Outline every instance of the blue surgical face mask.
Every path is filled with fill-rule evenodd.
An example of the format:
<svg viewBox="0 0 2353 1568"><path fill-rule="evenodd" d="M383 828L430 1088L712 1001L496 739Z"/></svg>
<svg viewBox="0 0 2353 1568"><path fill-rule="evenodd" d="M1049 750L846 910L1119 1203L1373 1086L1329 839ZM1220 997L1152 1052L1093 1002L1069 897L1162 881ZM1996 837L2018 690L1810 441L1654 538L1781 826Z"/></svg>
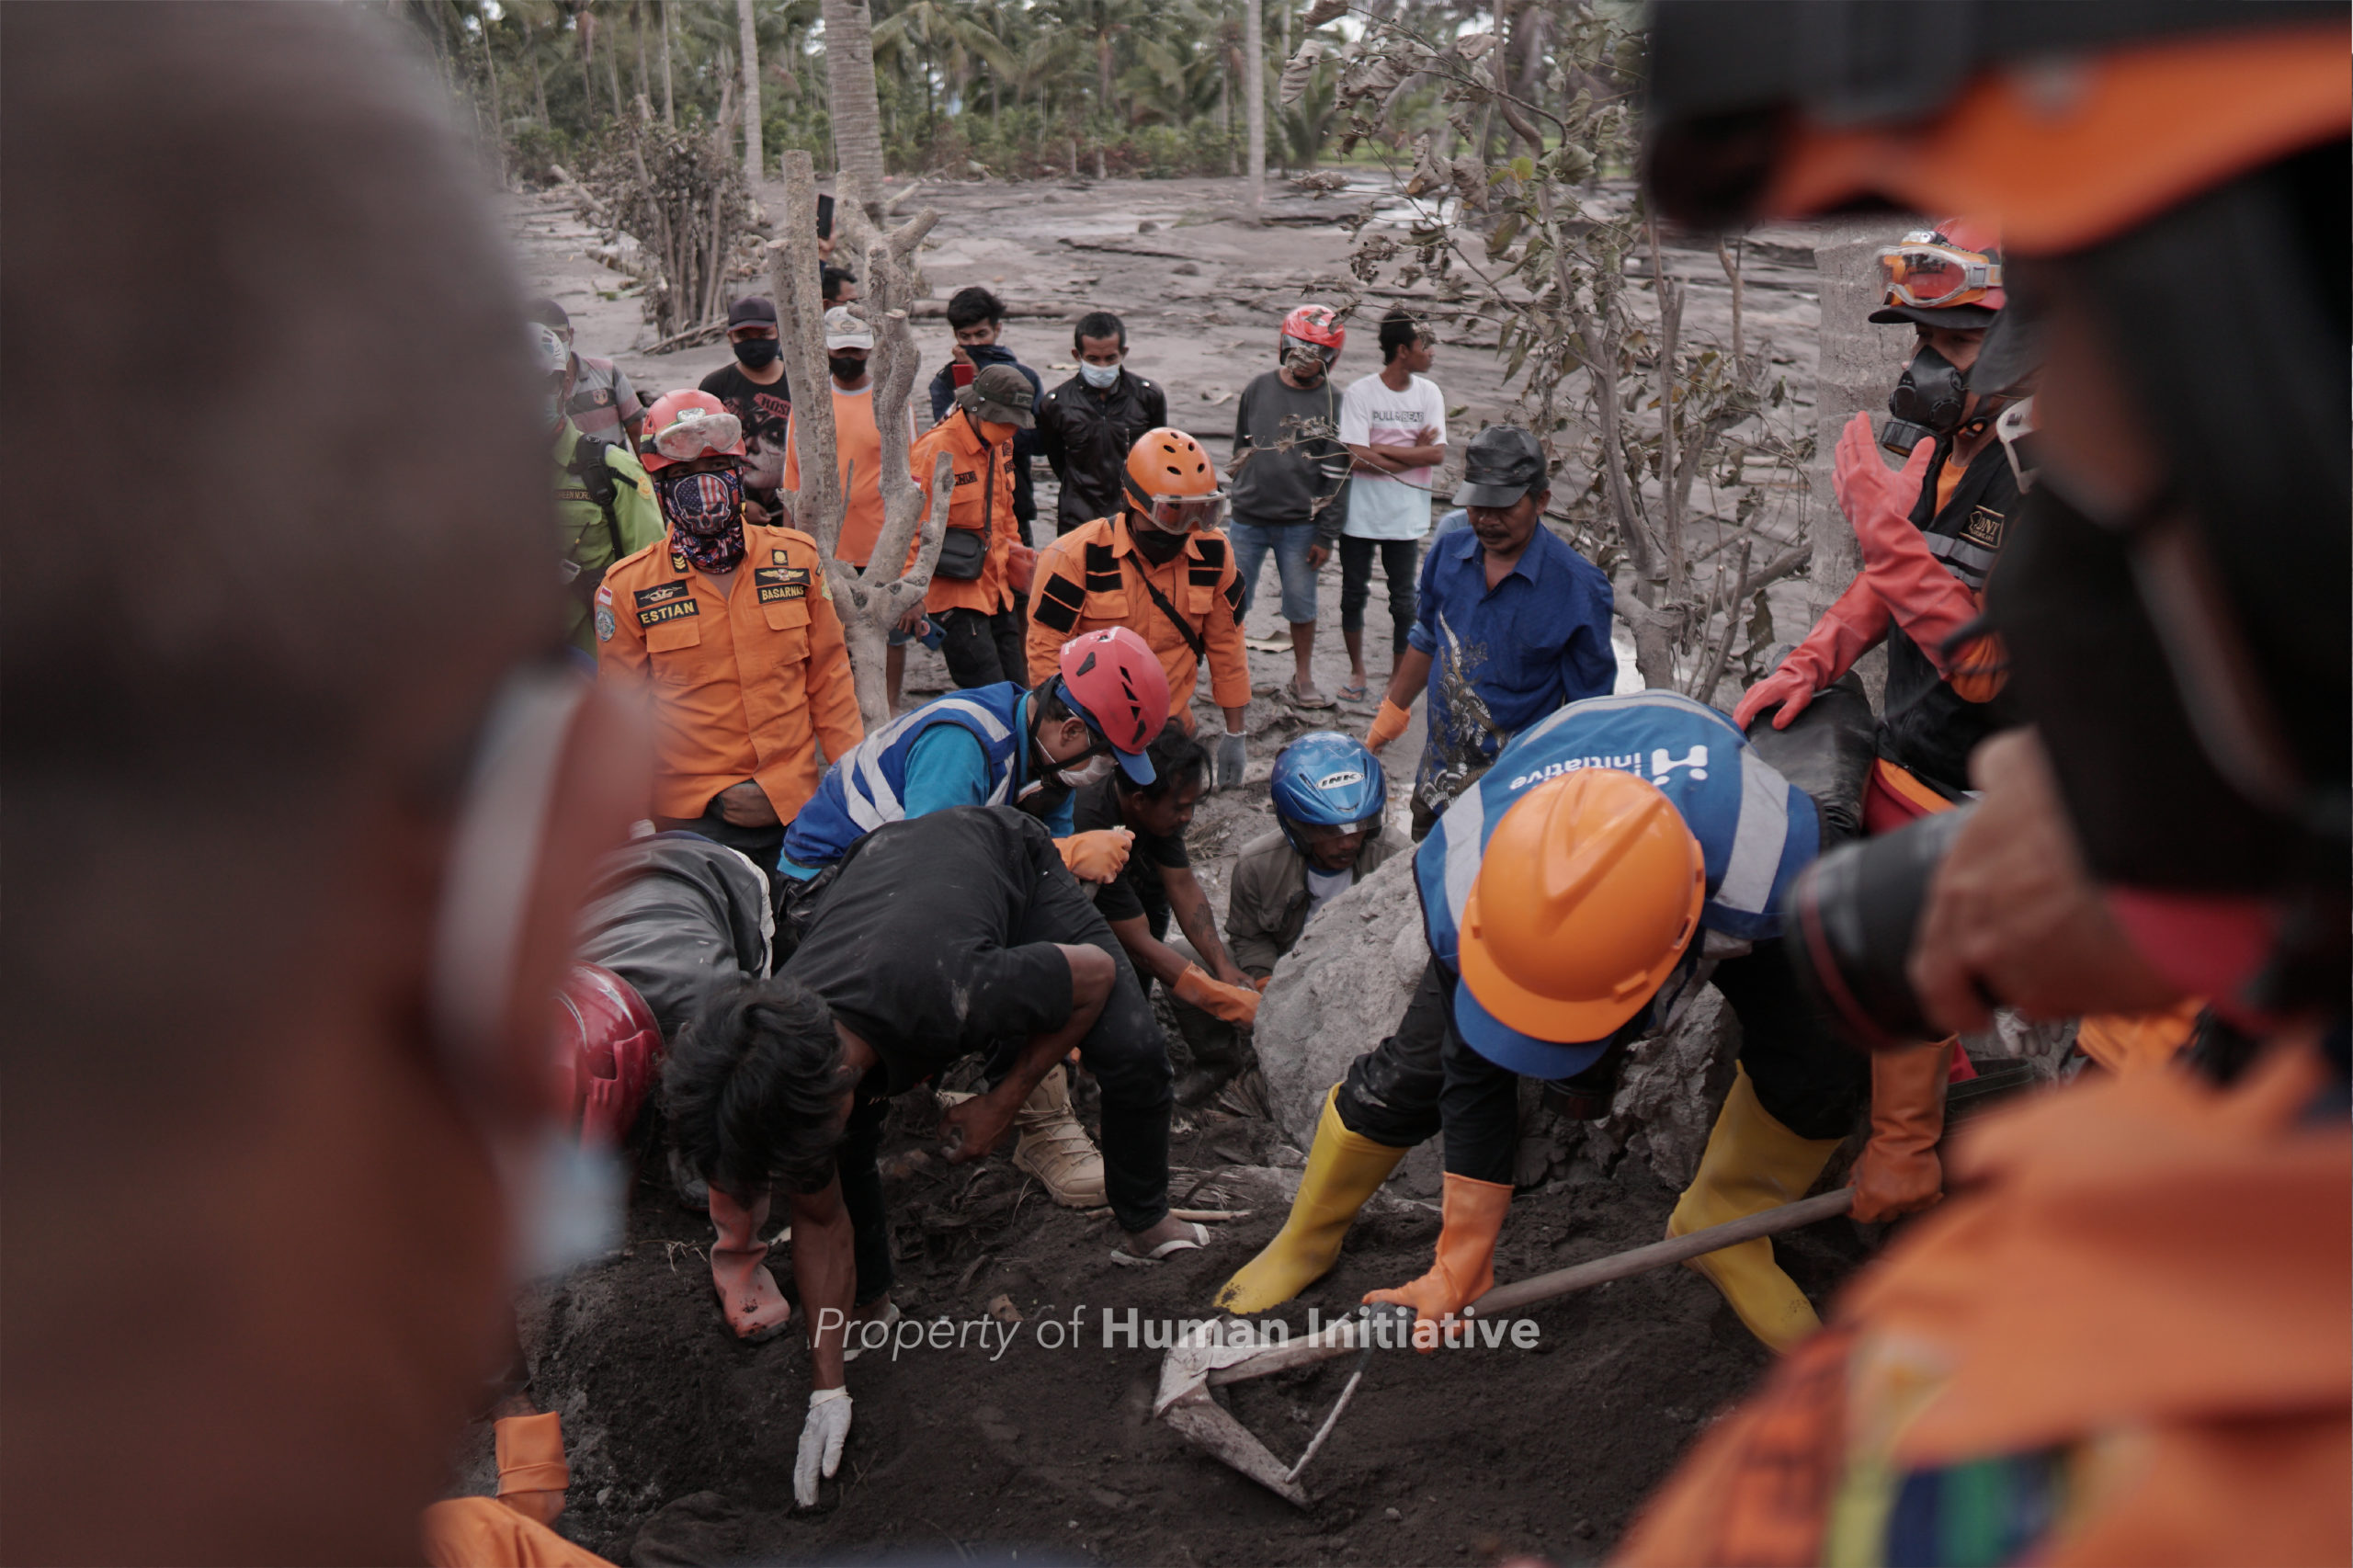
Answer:
<svg viewBox="0 0 2353 1568"><path fill-rule="evenodd" d="M1120 365L1101 366L1083 361L1079 367L1079 373L1086 385L1097 390L1107 390L1116 383L1120 374Z"/></svg>

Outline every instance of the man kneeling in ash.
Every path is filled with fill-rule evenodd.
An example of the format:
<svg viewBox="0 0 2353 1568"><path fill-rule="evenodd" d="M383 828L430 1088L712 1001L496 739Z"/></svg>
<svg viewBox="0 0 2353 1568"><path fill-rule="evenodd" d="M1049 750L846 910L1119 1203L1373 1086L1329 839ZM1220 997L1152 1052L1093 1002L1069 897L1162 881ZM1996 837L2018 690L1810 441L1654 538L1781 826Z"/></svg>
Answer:
<svg viewBox="0 0 2353 1568"><path fill-rule="evenodd" d="M716 992L675 1051L665 1074L677 1146L714 1187L762 1217L772 1180L788 1188L795 1278L813 1339L813 1395L794 1476L801 1504L814 1504L819 1472L834 1474L849 1426L842 1324L887 1314L892 1267L877 1155L887 1102L971 1053L986 1057L988 1089L947 1111L940 1130L948 1159L961 1164L990 1153L1046 1073L1074 1049L1101 1088L1104 1176L1110 1207L1126 1237L1113 1261L1141 1265L1205 1244L1207 1231L1167 1212L1171 1071L1164 1040L1118 942L1038 821L1010 807L961 807L883 825L851 847L801 945L776 977ZM781 1304L754 1230L745 1233L751 1248L729 1316Z"/></svg>

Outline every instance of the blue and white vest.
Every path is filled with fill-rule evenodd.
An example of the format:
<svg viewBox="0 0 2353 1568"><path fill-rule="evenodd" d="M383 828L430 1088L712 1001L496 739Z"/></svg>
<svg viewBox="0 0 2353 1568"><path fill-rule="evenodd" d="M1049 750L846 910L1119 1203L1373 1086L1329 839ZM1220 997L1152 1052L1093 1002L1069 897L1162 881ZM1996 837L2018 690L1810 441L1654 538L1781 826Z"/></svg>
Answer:
<svg viewBox="0 0 2353 1568"><path fill-rule="evenodd" d="M1490 835L1517 798L1549 778L1586 767L1615 767L1652 782L1676 807L1701 846L1706 874L1701 927L1749 941L1779 935L1779 903L1790 881L1819 855L1819 820L1813 802L1757 756L1731 720L1719 711L1675 693L1654 691L1575 701L1523 731L1504 747L1488 771L1447 807L1416 853L1415 873L1431 953L1450 971L1456 971L1459 926Z"/></svg>
<svg viewBox="0 0 2353 1568"><path fill-rule="evenodd" d="M1027 690L1017 683L1006 682L955 692L926 704L871 734L827 769L817 790L794 819L783 842L783 858L808 867L822 867L839 859L858 839L884 824L905 817L902 795L908 756L923 733L939 723L953 723L972 733L983 745L991 790L983 804L1007 804L1018 784L1026 739L1019 709Z"/></svg>

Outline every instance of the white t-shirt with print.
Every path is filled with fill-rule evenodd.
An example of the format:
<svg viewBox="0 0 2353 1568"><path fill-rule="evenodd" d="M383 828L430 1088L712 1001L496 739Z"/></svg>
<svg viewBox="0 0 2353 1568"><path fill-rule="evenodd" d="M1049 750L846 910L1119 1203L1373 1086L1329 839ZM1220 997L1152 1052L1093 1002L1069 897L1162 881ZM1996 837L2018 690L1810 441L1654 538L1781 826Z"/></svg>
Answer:
<svg viewBox="0 0 2353 1568"><path fill-rule="evenodd" d="M1434 428L1438 443L1446 439L1446 410L1442 393L1431 380L1414 374L1403 392L1389 388L1377 371L1356 381L1344 392L1339 419L1339 438L1347 444L1375 447L1418 446L1420 431ZM1392 476L1357 472L1352 476L1346 533L1362 539L1420 539L1431 528L1430 487L1435 470L1421 466Z"/></svg>

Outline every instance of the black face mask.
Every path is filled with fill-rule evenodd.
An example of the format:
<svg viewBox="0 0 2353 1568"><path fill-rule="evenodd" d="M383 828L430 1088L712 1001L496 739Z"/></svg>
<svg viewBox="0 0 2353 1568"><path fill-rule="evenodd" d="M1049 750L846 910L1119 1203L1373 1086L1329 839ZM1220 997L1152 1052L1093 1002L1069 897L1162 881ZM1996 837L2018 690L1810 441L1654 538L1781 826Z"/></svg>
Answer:
<svg viewBox="0 0 2353 1568"><path fill-rule="evenodd" d="M1187 536L1173 533L1153 527L1134 527L1131 520L1131 539L1138 551L1155 564L1164 564L1184 549Z"/></svg>
<svg viewBox="0 0 2353 1568"><path fill-rule="evenodd" d="M775 363L780 355L780 340L768 337L756 337L734 341L732 346L733 354L738 362L747 369L762 369Z"/></svg>
<svg viewBox="0 0 2353 1568"><path fill-rule="evenodd" d="M1888 400L1892 417L1881 435L1881 446L1906 458L1920 440L1949 438L1961 427L1968 392L1963 372L1934 348L1920 347Z"/></svg>
<svg viewBox="0 0 2353 1568"><path fill-rule="evenodd" d="M854 381L866 375L868 361L865 358L846 356L828 356L829 373L838 381Z"/></svg>

